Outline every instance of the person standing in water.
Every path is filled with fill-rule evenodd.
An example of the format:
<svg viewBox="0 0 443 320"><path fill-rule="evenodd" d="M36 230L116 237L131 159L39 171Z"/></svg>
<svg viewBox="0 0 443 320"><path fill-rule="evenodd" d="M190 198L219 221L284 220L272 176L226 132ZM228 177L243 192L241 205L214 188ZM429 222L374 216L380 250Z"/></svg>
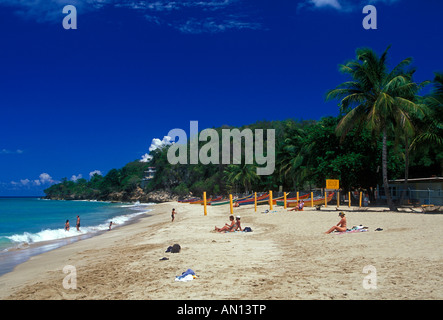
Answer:
<svg viewBox="0 0 443 320"><path fill-rule="evenodd" d="M77 231L79 231L80 225L80 218L77 214L77 220L76 225Z"/></svg>
<svg viewBox="0 0 443 320"><path fill-rule="evenodd" d="M70 227L69 222L69 220L66 220L64 229L65 231L69 231Z"/></svg>

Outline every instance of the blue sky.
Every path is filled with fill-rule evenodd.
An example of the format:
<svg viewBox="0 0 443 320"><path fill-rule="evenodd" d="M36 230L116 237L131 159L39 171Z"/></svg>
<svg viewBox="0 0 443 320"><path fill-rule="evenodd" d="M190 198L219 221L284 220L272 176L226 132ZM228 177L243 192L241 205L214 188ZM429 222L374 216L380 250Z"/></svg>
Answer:
<svg viewBox="0 0 443 320"><path fill-rule="evenodd" d="M417 81L433 79L433 72L443 70L443 49L440 23L443 1L381 0L376 1L342 0L261 1L257 0L198 0L178 1L156 0L26 0L20 1L0 0L0 195L43 195L43 189L63 178L89 178L90 173L97 170L104 174L113 168L119 168L147 153L154 139L163 139L172 128L181 128L189 132L189 121L198 120L200 129L225 125L244 125L260 120L319 119L323 116L338 114L337 102L324 102L325 92L347 79L338 72L338 65L355 56L355 48L367 46L381 53L390 44L390 61L393 65L408 57L413 57ZM362 7L372 3L377 9L377 30L364 30ZM77 30L65 30L62 25L64 6L70 4L77 8Z"/></svg>

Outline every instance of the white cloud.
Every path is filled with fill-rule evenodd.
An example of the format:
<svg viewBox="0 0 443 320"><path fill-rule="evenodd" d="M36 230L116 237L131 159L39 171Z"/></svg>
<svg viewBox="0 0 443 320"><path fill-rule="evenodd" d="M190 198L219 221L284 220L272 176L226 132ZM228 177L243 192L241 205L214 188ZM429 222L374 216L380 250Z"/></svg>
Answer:
<svg viewBox="0 0 443 320"><path fill-rule="evenodd" d="M149 148L149 152L165 147L165 146L173 144L175 142L171 142L171 139L173 139L169 136L164 136L162 140L161 140L157 138L152 139L151 144ZM142 162L148 162L152 160L153 156L148 153L145 153L139 161Z"/></svg>
<svg viewBox="0 0 443 320"><path fill-rule="evenodd" d="M170 145L171 143L171 137L167 136L164 136L162 140L155 138L152 140L151 145L149 148L149 151L153 151L160 148L160 149L167 145Z"/></svg>
<svg viewBox="0 0 443 320"><path fill-rule="evenodd" d="M153 156L152 156L147 153L143 155L142 156L142 160L141 158L140 162L145 162L145 163L150 161L151 159L152 161Z"/></svg>
<svg viewBox="0 0 443 320"><path fill-rule="evenodd" d="M25 186L29 184L30 182L30 180L28 179L22 179L21 178L20 183Z"/></svg>
<svg viewBox="0 0 443 320"><path fill-rule="evenodd" d="M78 14L82 14L86 12L96 11L106 7L118 8L128 8L141 13L146 17L147 23L153 23L170 27L185 33L207 33L220 32L237 29L259 29L261 24L251 20L245 7L242 0L182 0L178 1L164 0L23 0L19 1L15 0L0 0L0 6L7 6L15 9L15 13L25 19L31 19L40 22L60 23L65 15L61 12L65 5L75 5Z"/></svg>
<svg viewBox="0 0 443 320"><path fill-rule="evenodd" d="M326 7L328 6L332 7L336 9L341 9L342 7L338 1L339 0L311 0L310 2L316 7L320 8L321 7Z"/></svg>
<svg viewBox="0 0 443 320"><path fill-rule="evenodd" d="M77 174L79 175L72 175L71 180L72 181L76 182L78 180L82 178L82 174Z"/></svg>
<svg viewBox="0 0 443 320"><path fill-rule="evenodd" d="M54 182L54 181L51 176L47 173L43 173L39 175L40 182L43 184L51 183Z"/></svg>
<svg viewBox="0 0 443 320"><path fill-rule="evenodd" d="M261 25L259 23L251 22L243 22L235 18L231 17L224 19L218 19L211 17L203 19L198 19L192 18L181 24L174 26L174 27L184 33L190 33L194 34L203 33L217 33L227 31L233 29L241 30L242 29L247 29L256 30L261 28Z"/></svg>
<svg viewBox="0 0 443 320"><path fill-rule="evenodd" d="M0 154L22 154L24 151L20 149L18 149L14 151L12 150L2 149L1 151L0 149Z"/></svg>
<svg viewBox="0 0 443 320"><path fill-rule="evenodd" d="M47 184L57 183L58 181L53 180L51 176L47 173L44 173L40 174L38 179L31 180L27 178L25 179L20 179L20 181L19 182L15 181L11 181L10 184L14 187L18 188L19 187L27 187L27 188L39 186Z"/></svg>
<svg viewBox="0 0 443 320"><path fill-rule="evenodd" d="M351 12L357 10L361 11L364 6L368 4L372 4L381 3L388 5L399 1L401 0L340 0L305 0L298 5L298 9L302 9L306 8L311 9L319 9L330 8L335 9L342 12Z"/></svg>
<svg viewBox="0 0 443 320"><path fill-rule="evenodd" d="M102 172L99 170L93 170L95 171L91 171L89 174L90 179L91 178L96 174L102 176Z"/></svg>

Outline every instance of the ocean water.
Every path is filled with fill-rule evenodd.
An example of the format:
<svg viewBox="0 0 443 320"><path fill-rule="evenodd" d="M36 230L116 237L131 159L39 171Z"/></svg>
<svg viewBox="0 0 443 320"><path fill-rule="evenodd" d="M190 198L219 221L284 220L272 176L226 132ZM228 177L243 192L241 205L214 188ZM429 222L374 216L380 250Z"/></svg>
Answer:
<svg viewBox="0 0 443 320"><path fill-rule="evenodd" d="M78 240L98 234L109 229L109 222L113 222L112 228L116 228L127 223L151 210L153 204L128 204L91 201L68 201L46 200L38 198L0 198L0 275L12 270L14 266L27 260L30 256L44 252ZM76 230L76 218L78 214L81 220L79 231ZM63 230L67 219L70 223L70 231Z"/></svg>

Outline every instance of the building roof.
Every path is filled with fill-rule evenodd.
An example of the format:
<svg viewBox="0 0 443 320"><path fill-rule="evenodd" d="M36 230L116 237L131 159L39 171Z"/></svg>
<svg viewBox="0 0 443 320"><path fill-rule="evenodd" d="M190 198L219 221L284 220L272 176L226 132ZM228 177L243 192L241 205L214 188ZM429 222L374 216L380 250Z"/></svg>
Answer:
<svg viewBox="0 0 443 320"><path fill-rule="evenodd" d="M443 177L442 177L432 176L434 177L420 178L414 178L408 179L408 182L443 182ZM404 183L405 181L405 179L399 179L395 180L389 180L389 183Z"/></svg>

